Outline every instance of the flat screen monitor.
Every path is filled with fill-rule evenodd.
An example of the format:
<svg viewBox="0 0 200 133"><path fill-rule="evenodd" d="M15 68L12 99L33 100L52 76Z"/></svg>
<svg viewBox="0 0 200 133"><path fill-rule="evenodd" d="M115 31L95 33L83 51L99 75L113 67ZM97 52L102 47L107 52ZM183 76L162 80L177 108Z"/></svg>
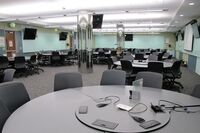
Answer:
<svg viewBox="0 0 200 133"><path fill-rule="evenodd" d="M125 34L125 41L133 41L133 34Z"/></svg>
<svg viewBox="0 0 200 133"><path fill-rule="evenodd" d="M92 21L93 25L93 29L100 29L102 26L103 18L103 14L97 14L93 15L93 23Z"/></svg>
<svg viewBox="0 0 200 133"><path fill-rule="evenodd" d="M67 39L67 34L69 33L65 32L61 32L59 35L59 40L64 41Z"/></svg>
<svg viewBox="0 0 200 133"><path fill-rule="evenodd" d="M24 36L23 39L26 40L34 40L36 37L37 29L29 28L25 28L24 32Z"/></svg>
<svg viewBox="0 0 200 133"><path fill-rule="evenodd" d="M199 38L200 37L199 32L198 25L199 24L196 23L192 24L192 26L193 34L195 38Z"/></svg>

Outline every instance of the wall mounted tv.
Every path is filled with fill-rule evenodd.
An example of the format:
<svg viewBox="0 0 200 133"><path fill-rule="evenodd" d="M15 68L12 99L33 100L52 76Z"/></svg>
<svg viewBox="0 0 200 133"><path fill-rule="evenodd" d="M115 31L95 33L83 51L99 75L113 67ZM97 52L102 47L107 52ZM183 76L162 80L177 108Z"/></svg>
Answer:
<svg viewBox="0 0 200 133"><path fill-rule="evenodd" d="M68 33L66 32L61 32L59 35L59 40L64 41L68 38L67 37Z"/></svg>
<svg viewBox="0 0 200 133"><path fill-rule="evenodd" d="M192 26L193 34L195 38L199 38L200 36L199 32L198 25L199 24L196 23L192 24Z"/></svg>
<svg viewBox="0 0 200 133"><path fill-rule="evenodd" d="M125 41L133 41L133 34L125 34Z"/></svg>
<svg viewBox="0 0 200 133"><path fill-rule="evenodd" d="M26 40L34 40L36 37L37 29L29 28L25 28L24 33L23 39Z"/></svg>

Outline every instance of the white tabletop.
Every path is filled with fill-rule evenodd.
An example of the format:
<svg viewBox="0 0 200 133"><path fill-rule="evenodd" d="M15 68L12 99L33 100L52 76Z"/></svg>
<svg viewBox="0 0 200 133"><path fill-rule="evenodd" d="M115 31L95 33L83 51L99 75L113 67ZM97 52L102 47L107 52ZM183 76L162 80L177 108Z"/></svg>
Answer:
<svg viewBox="0 0 200 133"><path fill-rule="evenodd" d="M85 87L73 89L68 89L51 93L37 98L32 100L21 107L17 110L9 117L4 126L2 133L93 133L102 132L86 126L77 120L75 115L75 111L84 101L91 100L91 96L94 98L98 98L107 96L112 95L119 96L122 100L121 102L128 100L129 94L129 90L133 88L130 86L92 86L88 87ZM170 122L164 127L153 132L158 133L199 133L200 129L199 122L200 124L200 113L188 113L172 112ZM200 99L192 97L188 95L183 94L165 90L149 88L143 88L141 91L141 102L148 105L149 103L158 104L158 100L163 99L171 101L183 105L200 104ZM119 115L115 117L120 117Z"/></svg>
<svg viewBox="0 0 200 133"><path fill-rule="evenodd" d="M132 66L135 67L144 68L148 68L148 62L149 61L145 60L142 62L137 61L139 60L134 60L132 63ZM172 67L173 63L171 62L167 62L163 61L164 68L168 68ZM119 61L117 61L113 63L116 64L114 65L121 66L121 62Z"/></svg>

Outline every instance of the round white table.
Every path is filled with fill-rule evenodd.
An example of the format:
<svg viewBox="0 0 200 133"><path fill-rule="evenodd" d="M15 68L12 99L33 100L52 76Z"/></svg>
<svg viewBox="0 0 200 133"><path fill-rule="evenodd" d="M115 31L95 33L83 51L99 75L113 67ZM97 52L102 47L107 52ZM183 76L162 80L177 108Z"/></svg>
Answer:
<svg viewBox="0 0 200 133"><path fill-rule="evenodd" d="M19 108L9 117L4 126L2 133L92 133L103 132L92 128L88 127L77 120L75 113L77 109L84 101L91 100L91 97L95 98L99 98L112 95L119 96L121 100L119 103L123 103L127 101L129 97L129 92L132 88L132 86L90 86L73 89L68 89L47 94L32 100ZM159 133L199 133L200 129L199 122L200 124L200 113L184 113L176 112L172 111L171 116L171 120L167 125L160 129L152 132ZM167 100L183 105L200 104L200 99L187 95L170 91L158 89L151 88L147 88L143 87L141 91L141 102L147 105L151 103L158 104L158 100L163 99ZM147 109L150 109L149 105ZM119 115L115 117L120 117Z"/></svg>
<svg viewBox="0 0 200 133"><path fill-rule="evenodd" d="M142 62L137 61L139 60L135 60L132 62L132 66L134 67L143 68L148 68L148 61L147 60L143 60ZM163 64L164 68L168 68L172 67L173 63L174 62L169 62L163 61ZM114 65L121 66L121 62L120 61L116 61L115 63L114 61Z"/></svg>

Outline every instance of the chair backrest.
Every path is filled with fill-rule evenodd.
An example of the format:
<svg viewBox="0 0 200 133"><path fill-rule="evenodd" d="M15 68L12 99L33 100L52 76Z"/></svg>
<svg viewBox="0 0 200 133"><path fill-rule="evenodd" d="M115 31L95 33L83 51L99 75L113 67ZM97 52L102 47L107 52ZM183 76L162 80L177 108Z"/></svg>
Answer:
<svg viewBox="0 0 200 133"><path fill-rule="evenodd" d="M26 63L25 57L23 56L16 56L15 59L15 68L25 68L26 67L25 63Z"/></svg>
<svg viewBox="0 0 200 133"><path fill-rule="evenodd" d="M136 80L143 78L143 86L146 87L161 88L162 88L163 76L162 74L154 72L138 72L136 76Z"/></svg>
<svg viewBox="0 0 200 133"><path fill-rule="evenodd" d="M10 115L10 112L9 111L2 101L0 99L0 132L2 132L3 127L6 121Z"/></svg>
<svg viewBox="0 0 200 133"><path fill-rule="evenodd" d="M163 73L163 66L164 68L163 62L148 62L148 71L154 72Z"/></svg>
<svg viewBox="0 0 200 133"><path fill-rule="evenodd" d="M31 63L36 63L37 61L37 55L31 55L30 60Z"/></svg>
<svg viewBox="0 0 200 133"><path fill-rule="evenodd" d="M11 113L13 112L22 105L29 101L30 101L30 99L25 87L23 84L24 83L18 82L7 82L5 83L1 83L0 86L0 98L5 105L8 109L10 112Z"/></svg>
<svg viewBox="0 0 200 133"><path fill-rule="evenodd" d="M125 85L126 73L124 71L120 70L105 70L102 75L102 76L101 80L100 85Z"/></svg>
<svg viewBox="0 0 200 133"><path fill-rule="evenodd" d="M81 87L83 86L82 79L82 75L78 72L72 72L66 73L68 72L65 72L61 73L57 73L55 74L54 83L54 91L63 90L63 89L72 88Z"/></svg>
<svg viewBox="0 0 200 133"><path fill-rule="evenodd" d="M162 61L163 55L163 53L159 53L158 56L158 61Z"/></svg>
<svg viewBox="0 0 200 133"><path fill-rule="evenodd" d="M158 60L158 56L156 55L151 55L153 54L149 55L148 60L151 61L157 61Z"/></svg>
<svg viewBox="0 0 200 133"><path fill-rule="evenodd" d="M144 54L138 54L140 53L136 54L135 55L135 60L144 60Z"/></svg>
<svg viewBox="0 0 200 133"><path fill-rule="evenodd" d="M134 58L131 54L129 55L125 55L123 56L123 60L127 60L131 61L135 59Z"/></svg>
<svg viewBox="0 0 200 133"><path fill-rule="evenodd" d="M127 73L131 74L133 71L133 69L131 61L127 60L120 60L122 69L123 70Z"/></svg>
<svg viewBox="0 0 200 133"><path fill-rule="evenodd" d="M16 70L14 69L5 69L4 72L4 81L2 82L6 82L13 81L14 74Z"/></svg>
<svg viewBox="0 0 200 133"><path fill-rule="evenodd" d="M8 67L9 63L8 58L5 56L0 56L0 69L6 69Z"/></svg>
<svg viewBox="0 0 200 133"><path fill-rule="evenodd" d="M199 84L195 85L195 86L191 95L195 97L200 98L200 84Z"/></svg>
<svg viewBox="0 0 200 133"><path fill-rule="evenodd" d="M174 76L178 78L177 76L181 76L181 69L180 71L181 64L181 60L177 60L179 61L175 61L172 66L171 68L171 72L172 72Z"/></svg>

